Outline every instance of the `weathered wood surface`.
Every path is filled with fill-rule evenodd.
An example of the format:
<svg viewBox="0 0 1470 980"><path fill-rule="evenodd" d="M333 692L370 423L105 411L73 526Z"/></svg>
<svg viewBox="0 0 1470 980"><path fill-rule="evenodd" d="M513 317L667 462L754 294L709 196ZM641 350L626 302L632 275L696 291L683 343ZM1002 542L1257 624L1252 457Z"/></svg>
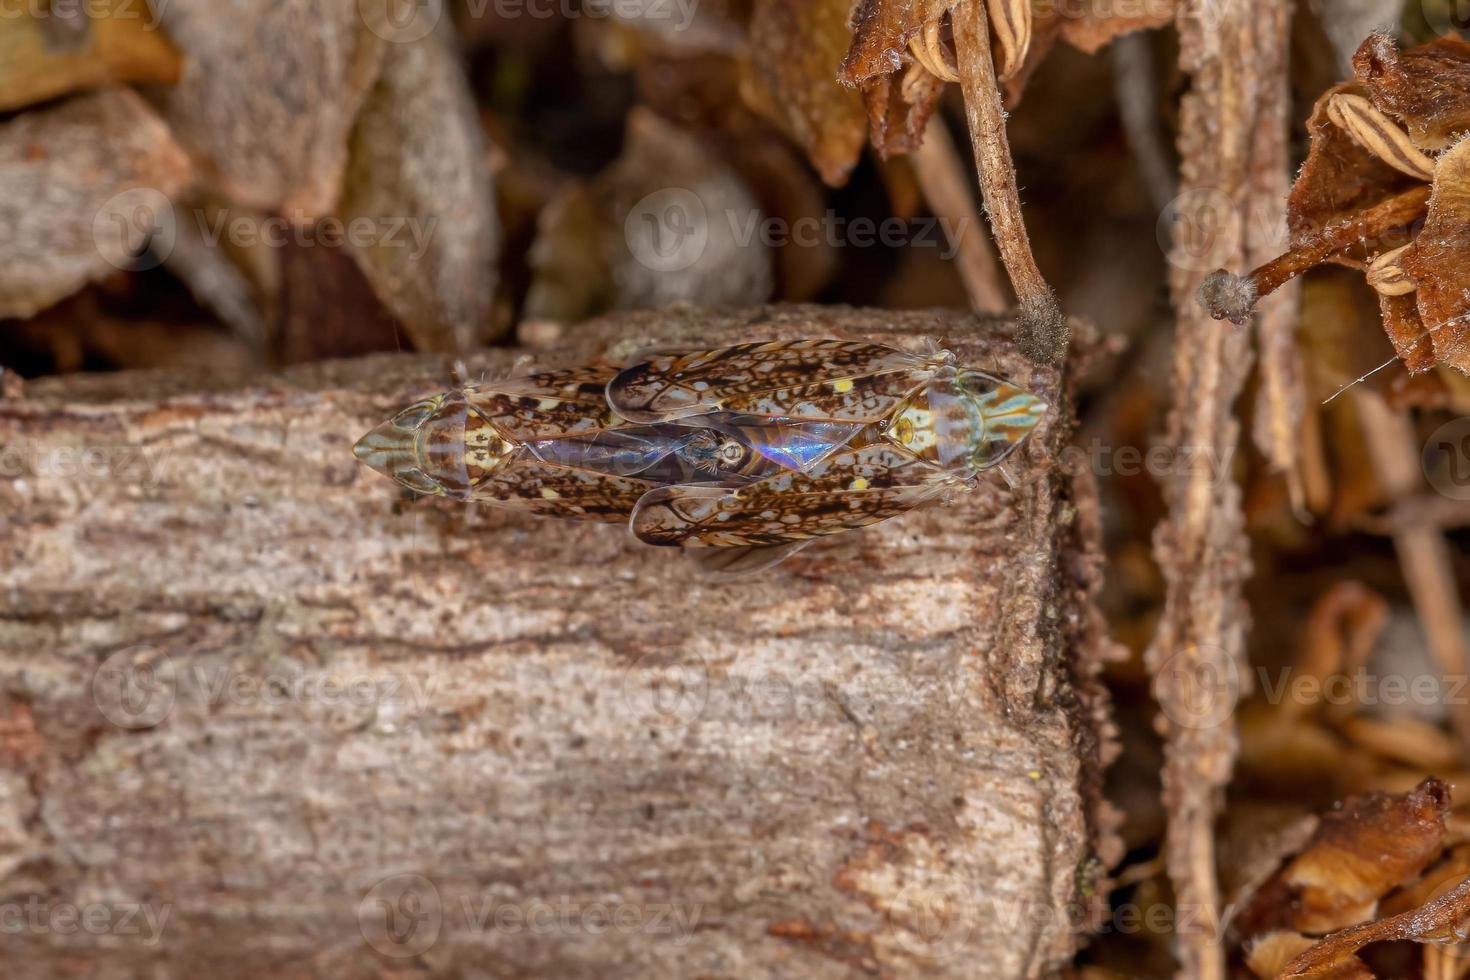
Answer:
<svg viewBox="0 0 1470 980"><path fill-rule="evenodd" d="M418 394L448 386L448 360L402 355L332 363L248 380L128 374L35 381L0 408L0 955L30 976L173 977L283 976L640 977L1034 976L1069 956L1082 934L1073 921L1110 845L1097 793L1107 708L1093 676L1103 640L1087 592L1096 574L1093 498L1051 463L1063 432L1050 420L1024 450L1016 491L994 478L961 500L811 548L769 574L727 585L700 581L677 554L642 547L618 526L563 524L439 500L407 501L349 455L353 438ZM791 308L724 314L629 314L579 328L561 357L666 343L848 334L916 348L932 336L977 365L1046 387L1011 348L1006 324L956 315ZM510 351L471 358L469 375L523 368Z"/></svg>

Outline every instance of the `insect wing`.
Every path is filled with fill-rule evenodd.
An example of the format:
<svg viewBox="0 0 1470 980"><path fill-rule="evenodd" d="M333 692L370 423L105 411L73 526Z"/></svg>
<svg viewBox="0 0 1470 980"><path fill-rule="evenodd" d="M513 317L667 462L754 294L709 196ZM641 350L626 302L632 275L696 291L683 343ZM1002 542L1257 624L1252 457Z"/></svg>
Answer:
<svg viewBox="0 0 1470 980"><path fill-rule="evenodd" d="M618 373L607 386L607 400L618 415L635 422L669 421L717 412L799 420L823 420L868 423L884 417L953 357L945 352L926 357L870 343L826 339L821 340L748 344L699 352L657 354Z"/></svg>
<svg viewBox="0 0 1470 980"><path fill-rule="evenodd" d="M651 481L547 463L523 448L502 465L475 482L468 499L545 516L598 521L624 521L630 517L639 499L658 485Z"/></svg>
<svg viewBox="0 0 1470 980"><path fill-rule="evenodd" d="M775 566L810 544L812 539L803 539L766 546L745 546L692 549L688 554L702 574L709 578L723 580L740 578L760 572Z"/></svg>
<svg viewBox="0 0 1470 980"><path fill-rule="evenodd" d="M606 388L617 372L616 365L594 364L571 369L542 372L528 376L466 387L463 393L471 407L487 419L509 440L529 442L620 427L625 422L612 413L606 401Z"/></svg>
<svg viewBox="0 0 1470 980"><path fill-rule="evenodd" d="M875 524L911 509L964 483L933 468L900 458L892 448L876 444L838 454L812 474L785 473L739 488L676 485L653 489L640 500L632 516L631 527L637 538L654 545L697 547L767 546L839 532Z"/></svg>

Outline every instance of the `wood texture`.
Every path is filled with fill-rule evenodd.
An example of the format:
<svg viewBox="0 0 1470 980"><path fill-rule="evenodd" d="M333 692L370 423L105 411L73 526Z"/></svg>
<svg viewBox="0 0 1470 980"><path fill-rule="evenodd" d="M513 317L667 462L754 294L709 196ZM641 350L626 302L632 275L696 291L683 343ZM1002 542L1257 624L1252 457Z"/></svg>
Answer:
<svg viewBox="0 0 1470 980"><path fill-rule="evenodd" d="M1052 465L1065 428L1050 418L1021 454L1012 491L998 477L953 503L810 548L770 574L728 585L700 581L678 555L638 545L621 527L556 523L439 500L408 501L350 457L352 439L415 395L449 385L449 360L405 355L347 361L240 379L129 374L44 380L0 401L0 916L5 951L36 977L437 976L655 977L1036 976L1069 957L1083 936L1077 918L1116 850L1098 787L1110 726L1096 671L1104 640L1089 594L1097 579L1096 513L1091 489ZM920 349L930 336L984 369L1050 388L1014 351L1007 322L947 314L783 308L715 315L685 311L624 315L580 327L559 358L671 344L850 335ZM468 376L526 369L513 351L470 358ZM66 929L68 905L108 923L106 930Z"/></svg>

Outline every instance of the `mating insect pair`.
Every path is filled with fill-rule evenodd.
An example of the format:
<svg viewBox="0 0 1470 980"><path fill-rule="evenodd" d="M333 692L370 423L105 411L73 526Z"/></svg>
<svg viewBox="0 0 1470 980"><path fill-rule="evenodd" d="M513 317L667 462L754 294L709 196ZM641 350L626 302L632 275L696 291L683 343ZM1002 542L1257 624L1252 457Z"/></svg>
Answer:
<svg viewBox="0 0 1470 980"><path fill-rule="evenodd" d="M566 518L629 522L633 534L648 544L694 548L707 568L742 573L775 564L816 537L878 523L964 486L1012 452L1040 421L1047 404L1026 390L981 372L956 366L952 353L914 354L875 344L832 340L743 344L715 350L649 354L628 367L599 364L456 389L416 403L362 437L353 451L362 462L413 490Z"/></svg>

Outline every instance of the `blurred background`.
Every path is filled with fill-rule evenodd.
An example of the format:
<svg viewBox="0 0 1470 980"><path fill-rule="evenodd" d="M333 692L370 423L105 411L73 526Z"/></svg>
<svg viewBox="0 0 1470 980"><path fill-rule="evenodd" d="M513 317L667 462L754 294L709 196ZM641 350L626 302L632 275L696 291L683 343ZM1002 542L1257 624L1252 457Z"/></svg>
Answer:
<svg viewBox="0 0 1470 980"><path fill-rule="evenodd" d="M585 320L613 310L803 302L905 309L978 306L976 281L1002 284L980 215L959 87L907 72L880 96L837 82L852 39L848 3L789 0L277 0L30 0L0 6L0 381L149 368L239 375L379 351L464 352L487 346L553 347ZM1452 681L1434 651L1464 646L1463 623L1416 608L1398 539L1409 525L1429 529L1444 550L1430 574L1458 604L1470 559L1470 379L1443 364L1411 377L1383 332L1377 300L1358 271L1324 266L1303 278L1295 336L1305 392L1297 485L1265 462L1246 436L1236 456L1209 462L1241 485L1251 546L1250 676L1223 680L1240 699L1240 758L1219 831L1223 845L1367 789L1406 791L1430 773L1447 779L1461 803L1467 773L1447 692L1396 700L1350 693L1343 704L1288 712L1270 679L1305 663L1352 663L1378 673ZM1090 372L1078 378L1080 421L1073 460L1102 484L1107 552L1105 612L1127 655L1108 667L1124 748L1108 779L1129 853L1114 904L1164 899L1160 744L1142 658L1165 596L1151 538L1164 513L1157 482L1188 461L1157 451L1169 402L1175 314L1168 287L1171 263L1207 272L1234 222L1282 217L1223 215L1218 224L1181 227L1177 187L1181 74L1173 3L1162 0L1126 11L1046 8L1024 69L1007 83L1010 137L1032 248L1067 312L1095 324ZM1438 5L1339 0L1296 4L1290 29L1293 162L1305 160L1312 104L1351 71L1351 56L1373 27L1389 26L1405 44L1430 38L1443 17ZM1161 932L1109 929L1080 960L1130 976L1168 973L1169 941ZM1413 480L1384 481L1383 443L1367 434L1384 411L1394 420ZM1253 428L1256 382L1240 402L1245 434ZM1328 397L1388 361L1346 397ZM1424 448L1458 446L1431 466Z"/></svg>

